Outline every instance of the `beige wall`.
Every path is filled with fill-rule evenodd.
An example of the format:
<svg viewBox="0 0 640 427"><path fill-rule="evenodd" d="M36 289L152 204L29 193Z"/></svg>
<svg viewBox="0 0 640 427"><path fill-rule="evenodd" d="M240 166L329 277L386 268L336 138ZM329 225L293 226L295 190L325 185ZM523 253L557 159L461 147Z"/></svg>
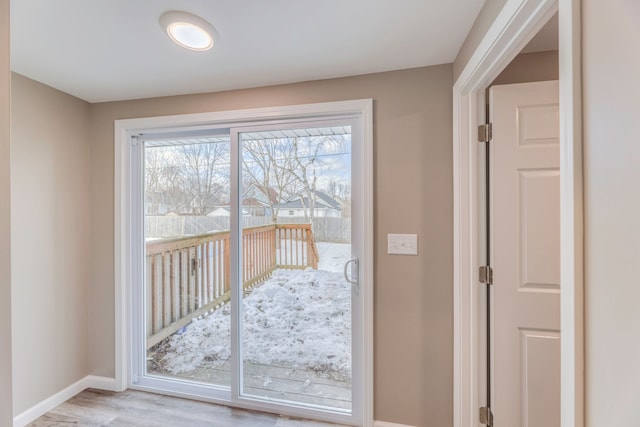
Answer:
<svg viewBox="0 0 640 427"><path fill-rule="evenodd" d="M89 186L88 103L77 99L19 75L12 74L11 126L12 308L13 344L14 414L18 414L88 375L87 350L87 296L89 280Z"/></svg>
<svg viewBox="0 0 640 427"><path fill-rule="evenodd" d="M12 356L11 333L11 262L10 239L10 121L10 103L9 28L9 0L0 0L0 426L12 426L12 388L11 367Z"/></svg>
<svg viewBox="0 0 640 427"><path fill-rule="evenodd" d="M374 98L375 248L375 419L417 426L446 426L452 423L452 130L452 66L440 66L338 79L211 94L97 104L90 107L91 151L91 264L89 361L92 375L114 376L113 237L113 195L114 119L367 98ZM419 257L387 256L386 252L386 233L418 233L420 242Z"/></svg>
<svg viewBox="0 0 640 427"><path fill-rule="evenodd" d="M508 0L486 0L472 27L458 53L453 65L454 83L462 72L464 68L478 46L484 36L489 29L507 1Z"/></svg>
<svg viewBox="0 0 640 427"><path fill-rule="evenodd" d="M634 0L616 0L608 3L598 0L583 0L583 49L584 145L586 257L585 262L586 290L586 419L589 427L607 426L634 427L640 425L640 340L638 330L640 323L640 284L638 268L640 263L640 146L638 127L640 120L640 55L637 47L640 42L640 27L637 20L640 15L640 3Z"/></svg>
<svg viewBox="0 0 640 427"><path fill-rule="evenodd" d="M517 56L511 62L492 83L492 85L497 85L554 80L558 80L559 76L558 59L558 51L547 51L541 52L521 54Z"/></svg>

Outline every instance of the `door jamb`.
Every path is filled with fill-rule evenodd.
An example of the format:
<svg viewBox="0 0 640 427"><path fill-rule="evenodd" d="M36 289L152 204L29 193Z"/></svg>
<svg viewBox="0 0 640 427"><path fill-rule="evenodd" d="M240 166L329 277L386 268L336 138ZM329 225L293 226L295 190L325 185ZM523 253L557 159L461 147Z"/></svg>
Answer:
<svg viewBox="0 0 640 427"><path fill-rule="evenodd" d="M478 425L479 392L481 375L478 356L480 312L477 273L480 262L480 225L478 147L476 140L476 126L484 122L485 112L480 101L484 100L484 90L490 84L555 12L559 11L560 127L561 247L561 413L562 425L580 427L584 426L584 323L583 300L583 226L581 89L580 0L507 0L502 10L478 46L453 87L454 244L454 427L469 427Z"/></svg>

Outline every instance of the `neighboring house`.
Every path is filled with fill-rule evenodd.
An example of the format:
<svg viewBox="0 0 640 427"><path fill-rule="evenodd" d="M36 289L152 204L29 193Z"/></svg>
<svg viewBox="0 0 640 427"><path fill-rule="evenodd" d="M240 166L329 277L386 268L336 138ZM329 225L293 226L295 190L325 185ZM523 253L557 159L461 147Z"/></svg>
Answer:
<svg viewBox="0 0 640 427"><path fill-rule="evenodd" d="M230 212L231 210L229 206L220 206L215 209L206 216L211 217L228 217L230 216ZM247 209L243 208L242 213L243 216L247 216L250 215L250 211Z"/></svg>
<svg viewBox="0 0 640 427"><path fill-rule="evenodd" d="M205 214L206 212L210 212L220 206L222 201L219 194L214 193L212 194L203 194L198 197L202 200L193 200L190 209L190 213L195 214Z"/></svg>
<svg viewBox="0 0 640 427"><path fill-rule="evenodd" d="M242 200L243 207L249 211L251 216L271 216L271 208L269 204L252 198Z"/></svg>
<svg viewBox="0 0 640 427"><path fill-rule="evenodd" d="M315 191L315 198L313 212L312 216L310 210L311 202L307 196L299 195L279 205L278 218L304 217L314 216L314 218L325 217L331 217L336 218L341 217L342 208L340 203L327 194L321 191Z"/></svg>
<svg viewBox="0 0 640 427"><path fill-rule="evenodd" d="M242 202L243 209L247 210L251 216L272 216L272 207L276 206L279 202L279 198L278 194L274 189L256 184L252 184L243 195Z"/></svg>
<svg viewBox="0 0 640 427"><path fill-rule="evenodd" d="M310 216L310 202L307 196L299 195L280 204L276 199L276 193L273 189L269 189L271 196L271 203L268 202L267 193L261 186L253 186L244 194L242 202L242 216L271 216L271 211L272 207L278 211L277 218L302 218ZM315 191L316 196L314 206L313 217L331 217L336 218L341 217L342 207L340 203L327 194L321 191ZM230 217L230 207L227 205L215 207L207 216L211 217L222 216Z"/></svg>
<svg viewBox="0 0 640 427"><path fill-rule="evenodd" d="M228 207L218 207L208 214L206 215L209 217L223 216L227 217L230 216L230 208Z"/></svg>

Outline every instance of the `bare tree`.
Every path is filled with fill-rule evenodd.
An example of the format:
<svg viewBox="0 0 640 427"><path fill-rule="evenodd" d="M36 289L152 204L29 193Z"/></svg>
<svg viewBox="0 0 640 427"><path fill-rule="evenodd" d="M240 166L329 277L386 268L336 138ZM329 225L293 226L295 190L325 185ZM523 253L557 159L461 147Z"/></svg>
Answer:
<svg viewBox="0 0 640 427"><path fill-rule="evenodd" d="M243 171L245 175L245 182L249 185L254 185L265 194L273 222L277 223L281 200L291 197L296 188L296 177L291 171L295 164L296 155L294 146L281 139L248 139L242 141L243 157Z"/></svg>
<svg viewBox="0 0 640 427"><path fill-rule="evenodd" d="M184 145L161 147L152 147L145 150L145 190L150 201L165 204L170 211L204 215L216 204L224 199L228 200L230 174L229 169L229 144L210 142Z"/></svg>
<svg viewBox="0 0 640 427"><path fill-rule="evenodd" d="M190 202L189 212L198 215L206 215L213 205L220 202L221 194L229 182L229 173L227 169L219 167L221 163L229 164L229 145L225 143L198 143L175 147L174 155L175 163L181 166L180 186L186 194Z"/></svg>
<svg viewBox="0 0 640 427"><path fill-rule="evenodd" d="M312 223L315 213L319 178L328 166L324 163L325 158L342 149L345 142L345 135L266 138L248 138L242 140L242 186L243 194L252 186L265 195L264 199L270 210L272 221L276 224L283 201L297 200L301 203L305 218ZM230 172L230 143L207 142L163 147L153 147L146 150L146 168L145 181L147 194L159 198L173 211L205 216L214 205L228 203ZM345 200L348 189L342 184L330 183L329 191L334 198L340 193Z"/></svg>
<svg viewBox="0 0 640 427"><path fill-rule="evenodd" d="M318 174L325 166L320 153L324 150L334 150L342 148L345 142L344 135L330 135L326 136L320 136L292 138L292 143L296 154L294 158L295 162L295 166L290 172L296 177L296 181L300 188L299 193L299 199L303 207L305 219L312 223L315 215L315 208L317 197L317 192Z"/></svg>
<svg viewBox="0 0 640 427"><path fill-rule="evenodd" d="M327 194L340 203L341 207L341 215L344 217L351 217L351 189L349 185L344 182L340 182L334 179L331 179L328 184L326 190Z"/></svg>
<svg viewBox="0 0 640 427"><path fill-rule="evenodd" d="M159 153L157 149L149 149L145 151L145 204L149 204L148 210L145 206L145 212L154 213L159 213L162 201L162 164L161 153Z"/></svg>

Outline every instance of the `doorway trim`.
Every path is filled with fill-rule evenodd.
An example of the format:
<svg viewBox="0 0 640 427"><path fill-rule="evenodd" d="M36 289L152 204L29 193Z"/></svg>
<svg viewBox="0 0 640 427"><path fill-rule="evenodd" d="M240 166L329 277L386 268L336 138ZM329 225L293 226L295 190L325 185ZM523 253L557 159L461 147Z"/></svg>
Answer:
<svg viewBox="0 0 640 427"><path fill-rule="evenodd" d="M580 427L584 426L584 324L583 301L583 204L582 181L580 0L508 0L478 46L453 87L454 259L454 427L478 426L479 390L482 376L479 365L480 305L477 276L481 252L480 206L479 151L476 126L485 122L485 90L555 12L559 10L560 122L561 257L561 425Z"/></svg>
<svg viewBox="0 0 640 427"><path fill-rule="evenodd" d="M136 203L131 196L131 151L129 147L131 136L141 129L210 126L220 125L231 126L248 122L265 123L283 120L299 120L353 115L360 121L364 146L361 172L364 185L362 190L363 210L363 260L360 271L362 303L363 307L360 316L362 335L360 344L363 362L360 368L362 380L362 412L354 415L354 419L360 420L365 427L373 424L373 370L374 366L373 353L373 144L373 99L355 100L203 113L117 120L114 124L114 239L115 355L115 391L123 391L128 388L131 381L130 354L132 296L130 286L134 273L135 264L132 260L132 243L131 234L134 226L130 217L132 203ZM223 401L229 406L234 402ZM257 405L253 409L265 409Z"/></svg>

